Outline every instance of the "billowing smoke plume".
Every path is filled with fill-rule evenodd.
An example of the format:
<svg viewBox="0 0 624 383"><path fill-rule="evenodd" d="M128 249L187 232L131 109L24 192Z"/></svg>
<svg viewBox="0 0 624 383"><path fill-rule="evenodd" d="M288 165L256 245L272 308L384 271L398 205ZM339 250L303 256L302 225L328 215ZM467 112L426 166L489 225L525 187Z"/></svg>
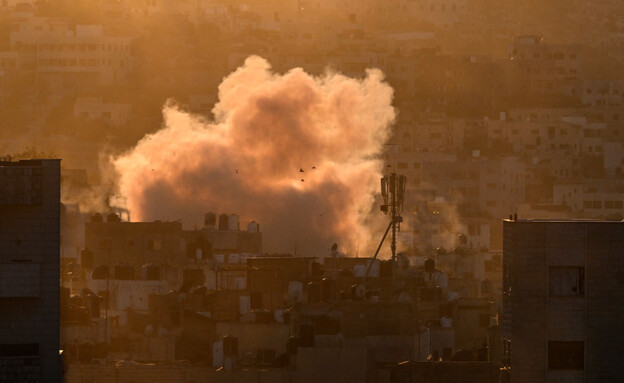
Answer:
<svg viewBox="0 0 624 383"><path fill-rule="evenodd" d="M297 68L282 75L272 72L268 62L258 57L249 57L241 67L223 80L219 87L219 101L213 109L214 122L185 112L170 102L164 108L164 128L142 139L133 150L113 160L119 175L119 192L134 220L181 219L187 225L202 222L204 212L210 211L241 214L241 221L253 219L260 223L264 236L265 252L293 252L296 246L300 255L325 255L336 241L343 250L354 252L359 247L364 248L372 240L366 221L377 193L382 166L381 151L396 115L391 105L393 90L383 80L383 74L377 70L368 70L365 78L358 81L330 71L318 79Z"/></svg>

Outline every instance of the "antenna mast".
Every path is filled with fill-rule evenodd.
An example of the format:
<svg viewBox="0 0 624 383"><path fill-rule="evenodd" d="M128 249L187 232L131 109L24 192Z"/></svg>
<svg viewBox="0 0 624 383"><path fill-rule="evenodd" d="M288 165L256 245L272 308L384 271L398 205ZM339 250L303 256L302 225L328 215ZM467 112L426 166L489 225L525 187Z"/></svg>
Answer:
<svg viewBox="0 0 624 383"><path fill-rule="evenodd" d="M403 219L400 213L403 209L405 188L406 184L406 177L395 173L391 173L381 178L381 190L384 202L381 206L381 210L385 215L391 214L392 241L391 245L392 255L392 261L396 261L396 236L397 228L400 232L400 225Z"/></svg>
<svg viewBox="0 0 624 383"><path fill-rule="evenodd" d="M391 220L373 257L373 262L370 262L365 275L365 279L368 275L371 267L378 254L389 231L392 227L392 242L391 246L393 266L396 261L396 234L397 228L400 232L400 224L403 218L399 214L403 209L404 195L406 183L406 177L395 173L391 173L381 178L381 190L384 202L381 206L381 211L385 214L391 213ZM393 277L394 279L394 270Z"/></svg>

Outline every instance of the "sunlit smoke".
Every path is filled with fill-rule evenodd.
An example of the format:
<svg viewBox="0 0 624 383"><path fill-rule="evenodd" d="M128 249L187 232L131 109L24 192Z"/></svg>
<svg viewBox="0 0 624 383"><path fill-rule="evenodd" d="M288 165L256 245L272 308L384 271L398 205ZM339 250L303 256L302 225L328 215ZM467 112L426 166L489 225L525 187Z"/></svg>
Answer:
<svg viewBox="0 0 624 383"><path fill-rule="evenodd" d="M239 213L242 220L255 220L262 225L265 252L293 252L296 247L302 255L324 255L335 241L345 251L353 253L370 245L372 238L366 222L377 192L382 169L381 152L395 117L392 101L393 91L379 70L369 69L363 79L354 79L329 71L316 79L298 67L284 74L274 73L265 59L252 56L237 70L224 79L219 88L219 100L213 109L214 121L182 111L171 101L163 109L164 125L160 131L145 137L128 153L113 159L119 178L119 199L124 201L134 220L181 219L187 226L202 222L204 212Z"/></svg>

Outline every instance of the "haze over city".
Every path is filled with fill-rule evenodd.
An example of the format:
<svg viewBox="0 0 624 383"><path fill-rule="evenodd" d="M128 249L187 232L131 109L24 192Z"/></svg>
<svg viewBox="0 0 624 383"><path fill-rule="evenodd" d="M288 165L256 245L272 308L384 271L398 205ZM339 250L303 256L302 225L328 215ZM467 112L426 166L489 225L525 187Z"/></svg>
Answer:
<svg viewBox="0 0 624 383"><path fill-rule="evenodd" d="M166 382L275 381L316 382L622 382L617 363L622 320L624 223L624 3L617 1L357 0L0 0L0 382Z"/></svg>

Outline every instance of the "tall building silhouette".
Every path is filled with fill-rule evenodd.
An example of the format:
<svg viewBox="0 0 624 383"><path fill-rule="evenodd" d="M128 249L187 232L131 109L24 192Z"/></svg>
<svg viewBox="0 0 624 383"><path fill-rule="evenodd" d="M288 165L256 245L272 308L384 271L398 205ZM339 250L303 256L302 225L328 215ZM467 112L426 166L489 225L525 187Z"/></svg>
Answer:
<svg viewBox="0 0 624 383"><path fill-rule="evenodd" d="M0 161L0 381L7 383L16 382L61 382L61 366L59 353L60 225L60 160L23 160L18 162Z"/></svg>
<svg viewBox="0 0 624 383"><path fill-rule="evenodd" d="M504 225L503 276L503 336L510 355L511 383L530 382L624 382L624 372L620 367L624 350L624 326L624 311L624 222L588 220L505 220Z"/></svg>

